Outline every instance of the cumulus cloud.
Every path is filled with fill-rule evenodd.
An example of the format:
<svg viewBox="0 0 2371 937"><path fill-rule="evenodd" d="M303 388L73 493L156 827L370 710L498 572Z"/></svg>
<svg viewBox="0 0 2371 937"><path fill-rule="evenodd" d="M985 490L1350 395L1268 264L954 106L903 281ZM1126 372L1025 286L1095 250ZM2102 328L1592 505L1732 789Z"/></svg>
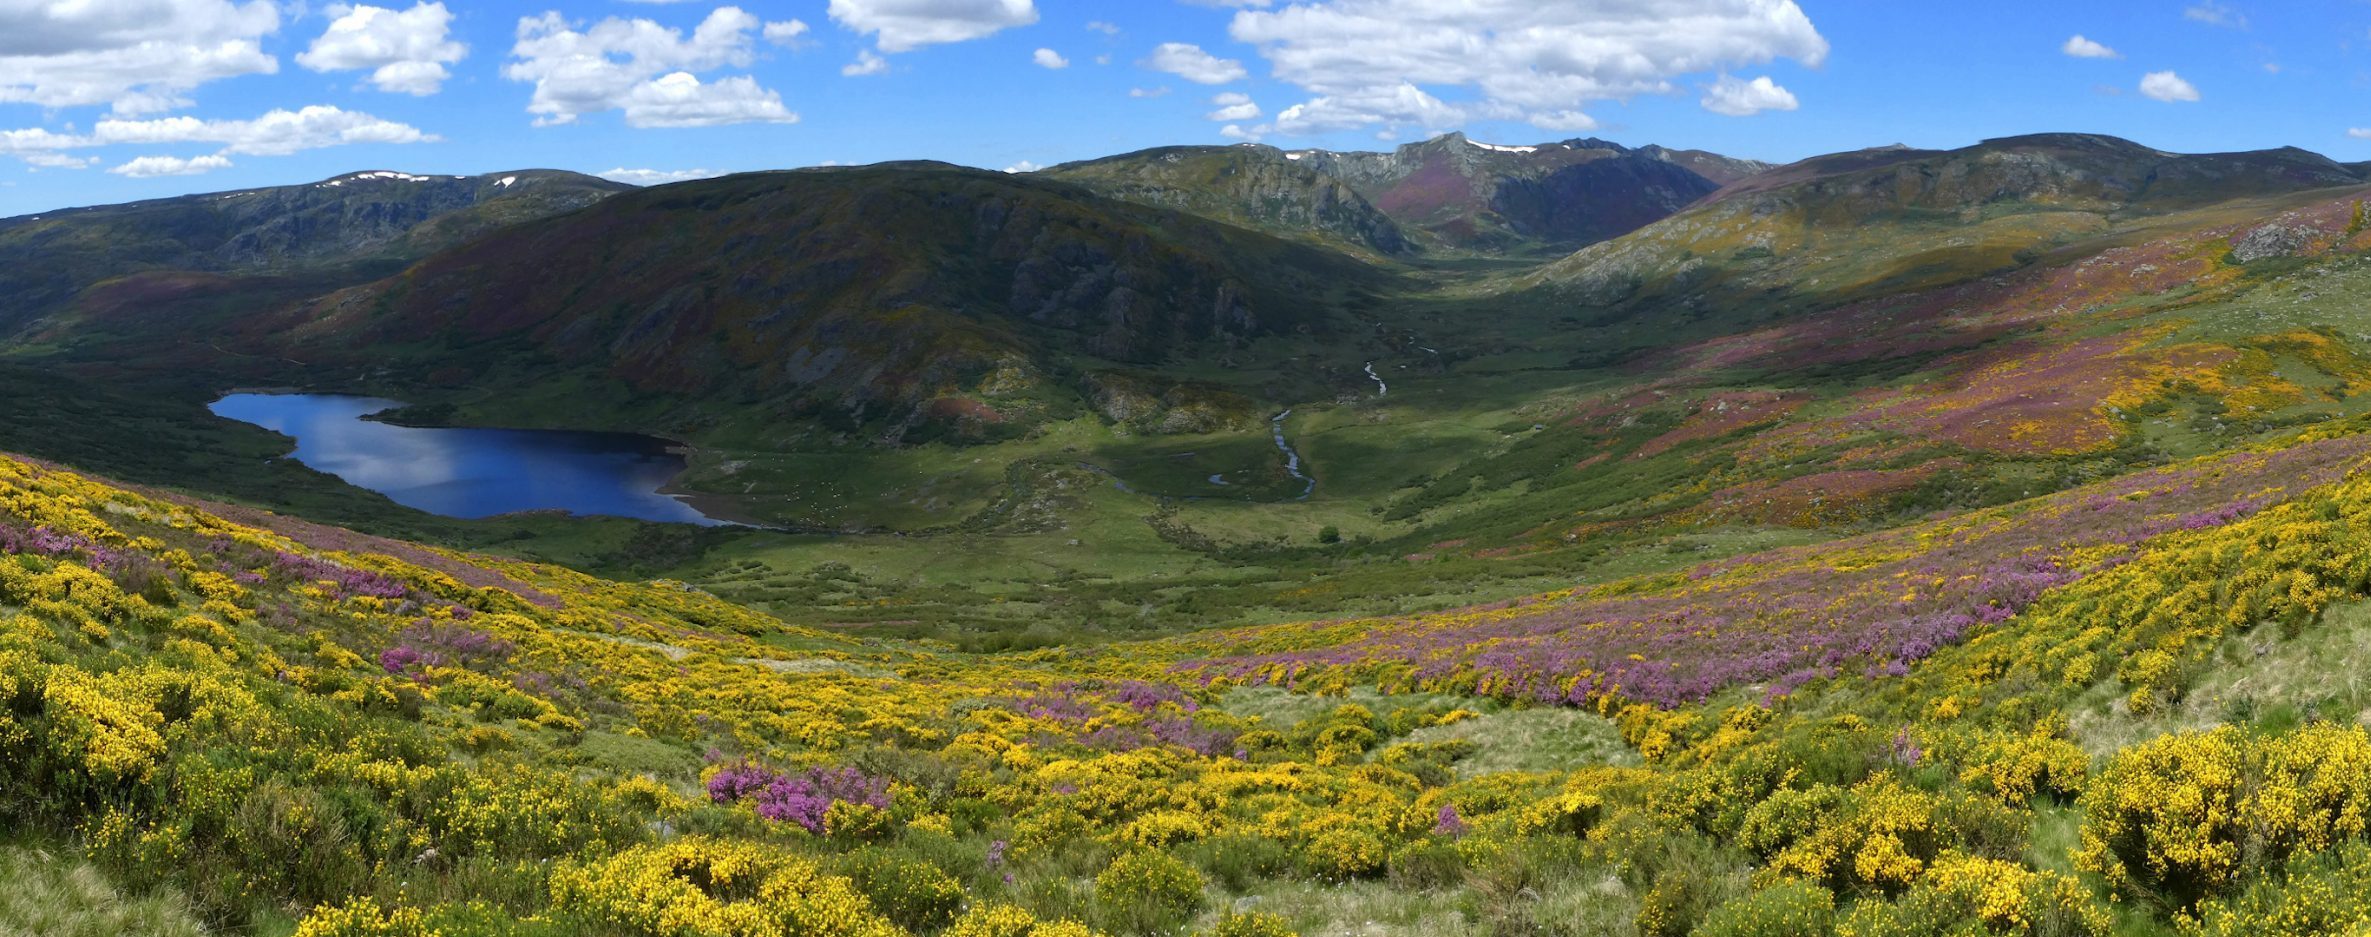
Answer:
<svg viewBox="0 0 2371 937"><path fill-rule="evenodd" d="M145 178L166 176L193 175L231 167L231 161L219 155L202 156L191 158L152 155L138 157L108 170L109 173L135 178Z"/></svg>
<svg viewBox="0 0 2371 937"><path fill-rule="evenodd" d="M1009 174L1019 174L1035 172L1045 167L1028 160L1022 160L1006 168L1002 171Z"/></svg>
<svg viewBox="0 0 2371 937"><path fill-rule="evenodd" d="M106 104L125 116L188 106L187 92L209 82L245 75L276 73L279 61L261 50L260 38L278 30L278 12L271 0L118 0L114 2L14 2L0 2L0 103L26 103L55 108Z"/></svg>
<svg viewBox="0 0 2371 937"><path fill-rule="evenodd" d="M2345 134L2352 139L2371 140L2371 128L2350 128Z"/></svg>
<svg viewBox="0 0 2371 937"><path fill-rule="evenodd" d="M677 72L634 86L620 102L625 121L633 127L700 127L752 122L796 123L799 117L785 108L777 93L763 88L750 76L733 76L706 85L689 72Z"/></svg>
<svg viewBox="0 0 2371 937"><path fill-rule="evenodd" d="M20 155L21 159L30 166L41 168L76 169L88 168L99 162L98 157L76 157L57 153L37 152Z"/></svg>
<svg viewBox="0 0 2371 937"><path fill-rule="evenodd" d="M423 3L403 11L366 5L329 7L330 14L336 17L323 34L295 58L300 65L317 72L372 70L369 81L381 91L425 96L437 93L449 75L447 67L465 57L466 47L450 38L452 15L442 2Z"/></svg>
<svg viewBox="0 0 2371 937"><path fill-rule="evenodd" d="M2061 47L2062 53L2070 57L2100 59L2114 59L2122 57L2115 50L2101 43L2078 34L2069 38Z"/></svg>
<svg viewBox="0 0 2371 937"><path fill-rule="evenodd" d="M1049 69L1062 69L1068 67L1070 62L1054 50L1049 48L1039 48L1033 53L1032 60L1038 66Z"/></svg>
<svg viewBox="0 0 2371 937"><path fill-rule="evenodd" d="M2203 0L2184 9L2184 18L2190 21L2226 28L2245 29L2248 25L2247 18L2228 4L2214 0Z"/></svg>
<svg viewBox="0 0 2371 937"><path fill-rule="evenodd" d="M1529 123L1542 129L1559 132L1584 132L1599 129L1600 123L1586 113L1575 110L1533 113L1527 117Z"/></svg>
<svg viewBox="0 0 2371 937"><path fill-rule="evenodd" d="M1244 78L1248 73L1240 61L1220 58L1193 44L1171 42L1161 44L1145 62L1145 66L1203 84L1224 84Z"/></svg>
<svg viewBox="0 0 2371 937"><path fill-rule="evenodd" d="M1358 90L1343 94L1319 96L1307 102L1290 106L1277 113L1272 129L1289 134L1312 134L1354 129L1381 124L1407 124L1431 128L1455 126L1465 120L1465 113L1412 84L1403 83L1395 87Z"/></svg>
<svg viewBox="0 0 2371 937"><path fill-rule="evenodd" d="M224 145L224 153L256 155L285 155L304 150L359 143L415 144L439 139L408 125L322 104L296 110L276 109L251 120L210 120L184 116L149 119L102 119L87 134L59 133L38 127L0 132L0 153L16 154L107 146L208 143Z"/></svg>
<svg viewBox="0 0 2371 937"><path fill-rule="evenodd" d="M98 145L191 143L196 142L223 144L225 153L274 156L327 147L361 143L406 144L432 141L437 139L412 126L330 106L316 105L293 111L278 108L252 120L203 120L186 116L147 120L102 120L95 125L91 138Z"/></svg>
<svg viewBox="0 0 2371 937"><path fill-rule="evenodd" d="M1122 31L1121 27L1107 21L1089 21L1085 28L1091 31L1098 32L1108 36L1118 36Z"/></svg>
<svg viewBox="0 0 2371 937"><path fill-rule="evenodd" d="M596 174L602 178L637 186L647 186L718 177L724 173L703 168L678 170L663 170L620 167Z"/></svg>
<svg viewBox="0 0 2371 937"><path fill-rule="evenodd" d="M842 67L841 72L842 76L855 77L884 74L889 70L890 66L886 58L870 50L860 50L856 60Z"/></svg>
<svg viewBox="0 0 2371 937"><path fill-rule="evenodd" d="M1147 99L1163 97L1170 93L1171 89L1165 85L1152 88L1132 87L1129 91L1129 97L1139 99Z"/></svg>
<svg viewBox="0 0 2371 937"><path fill-rule="evenodd" d="M1263 111L1247 94L1229 92L1216 95L1211 102L1217 109L1205 115L1207 119L1220 122L1233 122L1255 120L1262 116Z"/></svg>
<svg viewBox="0 0 2371 937"><path fill-rule="evenodd" d="M283 156L306 150L354 144L405 144L431 142L439 139L412 126L330 106L311 106L296 110L276 109L250 120L206 120L184 116L149 119L102 119L86 133L61 133L41 128L0 131L0 155L12 156L34 166L65 168L91 165L96 159L70 156L66 151L115 146L151 146L200 143L222 147L215 155L193 158L160 156L139 158L112 171L127 175L164 175L193 173L229 166L228 155Z"/></svg>
<svg viewBox="0 0 2371 937"><path fill-rule="evenodd" d="M881 53L899 53L928 45L960 42L981 38L1008 28L1033 24L1040 18L1032 0L831 0L827 13L833 21L852 32L873 36Z"/></svg>
<svg viewBox="0 0 2371 937"><path fill-rule="evenodd" d="M2195 102L2201 99L2199 93L2191 83L2179 77L2176 72L2169 70L2147 73L2140 82L2139 89L2143 95L2161 102Z"/></svg>
<svg viewBox="0 0 2371 937"><path fill-rule="evenodd" d="M810 31L808 24L798 19L765 23L761 31L764 39L772 44L780 46L791 46Z"/></svg>
<svg viewBox="0 0 2371 937"><path fill-rule="evenodd" d="M1731 76L1722 75L1708 90L1699 103L1707 110L1727 116L1748 116L1768 110L1793 111L1799 107L1796 97L1767 76L1757 77L1748 82Z"/></svg>
<svg viewBox="0 0 2371 937"><path fill-rule="evenodd" d="M1475 118L1522 119L1543 127L1594 126L1583 111L1591 102L1681 91L1685 77L1787 58L1816 67L1830 47L1794 0L1479 0L1450 4L1414 0L1306 0L1273 10L1245 9L1233 16L1229 35L1257 47L1279 78L1313 94L1300 114L1302 128L1336 130L1365 125L1432 128L1457 126ZM1429 89L1460 89L1463 103L1451 106ZM1288 131L1287 110L1278 114L1277 129Z"/></svg>
<svg viewBox="0 0 2371 937"><path fill-rule="evenodd" d="M744 75L703 83L696 73L749 64L754 38L767 28L757 17L730 5L715 10L688 35L648 19L609 18L582 30L555 12L520 19L511 61L502 69L506 78L535 85L528 107L539 126L571 123L587 113L620 110L631 127L707 126L747 122L794 122L798 117L783 107L778 95Z"/></svg>

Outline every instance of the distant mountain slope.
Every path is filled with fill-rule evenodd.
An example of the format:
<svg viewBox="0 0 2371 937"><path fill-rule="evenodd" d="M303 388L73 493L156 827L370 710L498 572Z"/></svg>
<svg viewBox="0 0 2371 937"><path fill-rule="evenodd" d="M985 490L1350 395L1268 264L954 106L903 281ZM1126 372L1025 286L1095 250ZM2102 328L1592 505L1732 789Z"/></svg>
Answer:
<svg viewBox="0 0 2371 937"><path fill-rule="evenodd" d="M1396 224L1348 185L1267 147L1243 146L1168 147L1051 167L1040 175L1075 182L1113 198L1177 210L1287 237L1314 237L1390 255L1410 253L1416 246Z"/></svg>
<svg viewBox="0 0 2371 937"><path fill-rule="evenodd" d="M1655 145L1649 145L1636 149L1637 154L1681 166L1719 185L1725 186L1771 169L1773 165L1761 161L1737 158L1700 150L1673 150Z"/></svg>
<svg viewBox="0 0 2371 937"><path fill-rule="evenodd" d="M2365 183L2359 171L2300 149L2197 155L2170 154L2109 136L2047 134L1992 140L1950 152L1886 147L1824 156L1763 172L1727 186L1702 203L1617 240L1591 246L1541 270L1528 282L1549 285L1567 302L1590 306L1713 308L1743 297L1821 303L1939 285L2022 265L2056 245L2140 223L2154 216Z"/></svg>
<svg viewBox="0 0 2371 937"><path fill-rule="evenodd" d="M1309 149L1283 154L1287 158L1344 181L1404 227L1456 248L1505 251L1545 248L1570 249L1623 234L1672 214L1721 187L1697 169L1705 169L1727 180L1743 179L1761 165L1705 153L1652 148L1637 150L1594 139L1520 146L1485 145L1454 132L1425 142L1403 146L1390 153L1344 153Z"/></svg>
<svg viewBox="0 0 2371 937"><path fill-rule="evenodd" d="M324 367L373 366L426 386L482 388L505 379L552 389L554 374L590 374L639 394L830 418L843 426L873 425L895 435L920 424L1026 428L1033 413L1080 406L1080 384L1060 377L1084 357L1084 368L1213 359L1255 337L1326 331L1344 298L1385 281L1384 273L1336 252L1100 196L1064 182L910 162L860 168L750 174L626 193L585 211L513 226L428 259L397 276L305 304L283 321L263 323L251 341L278 354Z"/></svg>
<svg viewBox="0 0 2371 937"><path fill-rule="evenodd" d="M1264 145L1166 147L1052 167L1041 174L1083 184L1107 196L1178 210L1290 237L1320 239L1399 256L1428 244L1457 251L1508 252L1566 251L1626 233L1663 218L1724 186L1749 178L1768 166L1701 151L1678 151L1652 146L1634 150L1597 139L1519 146L1478 143L1455 133L1389 152L1287 151Z"/></svg>
<svg viewBox="0 0 2371 937"><path fill-rule="evenodd" d="M580 208L631 187L576 173L534 170L471 176L424 176L388 171L357 172L310 184L196 195L111 206L70 209L0 220L0 328L15 328L29 319L69 309L89 288L120 278L165 275L168 279L216 281L223 277L274 276L374 264L378 274L500 226Z"/></svg>
<svg viewBox="0 0 2371 937"><path fill-rule="evenodd" d="M1807 187L1804 196L1819 200L1834 213L1872 213L1916 209L1954 211L2001 202L2040 204L2092 212L2161 213L2239 198L2361 183L2363 173L2318 154L2293 147L2239 153L2177 154L2156 150L2128 140L2103 135L2054 133L1998 138L1948 152L1891 147L1817 157L1755 175L1725 188L1719 198Z"/></svg>

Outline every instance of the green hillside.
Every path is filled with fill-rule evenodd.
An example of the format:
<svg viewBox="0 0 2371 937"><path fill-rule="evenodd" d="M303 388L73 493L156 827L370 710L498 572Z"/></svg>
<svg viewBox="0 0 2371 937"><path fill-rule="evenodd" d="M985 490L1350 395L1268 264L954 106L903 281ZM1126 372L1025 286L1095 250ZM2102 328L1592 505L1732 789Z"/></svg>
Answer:
<svg viewBox="0 0 2371 937"><path fill-rule="evenodd" d="M1866 150L1766 168L1704 153L1579 142L1522 150L1447 137L1391 155L1178 147L1013 176L926 163L758 174L506 206L500 176L424 221L380 225L348 205L338 249L225 249L272 242L206 221L210 247L166 256L180 226L103 208L81 238L126 226L120 256L75 240L13 242L64 270L109 269L28 315L1 355L0 613L0 875L0 933L402 935L2061 935L2352 934L2371 924L2371 692L2358 685L2370 636L2371 188L2358 169L2297 150L2182 156L2111 138L2054 133L1948 151ZM287 439L203 411L227 387L390 395L413 424L630 430L682 441L691 466L672 487L734 525L710 529L537 512L466 521L421 514L285 458ZM291 189L292 206L238 219L238 231L302 231L330 212ZM1653 214L1617 232L1567 195Z"/></svg>

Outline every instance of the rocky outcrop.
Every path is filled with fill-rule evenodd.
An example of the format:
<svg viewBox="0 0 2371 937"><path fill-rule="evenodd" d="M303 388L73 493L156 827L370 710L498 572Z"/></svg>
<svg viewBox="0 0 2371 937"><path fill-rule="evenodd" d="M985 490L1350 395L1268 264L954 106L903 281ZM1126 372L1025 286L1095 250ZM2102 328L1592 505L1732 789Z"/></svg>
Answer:
<svg viewBox="0 0 2371 937"><path fill-rule="evenodd" d="M2297 225L2273 223L2252 230L2232 239L2231 260L2243 264L2270 258L2292 256L2307 246L2316 234L2312 229Z"/></svg>

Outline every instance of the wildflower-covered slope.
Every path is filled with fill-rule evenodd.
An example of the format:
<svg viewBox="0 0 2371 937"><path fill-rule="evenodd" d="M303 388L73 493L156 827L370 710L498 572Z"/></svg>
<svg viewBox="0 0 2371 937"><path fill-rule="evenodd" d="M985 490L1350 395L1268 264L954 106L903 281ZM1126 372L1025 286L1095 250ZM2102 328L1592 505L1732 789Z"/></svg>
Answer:
<svg viewBox="0 0 2371 937"><path fill-rule="evenodd" d="M2371 695L2223 700L2290 713L2190 735L2169 719L2231 648L2309 640L2350 623L2371 579L2371 481L2358 474L2366 438L2350 423L2141 475L1822 549L1790 549L1498 608L1401 621L1283 626L1102 650L979 656L795 629L672 582L632 584L358 535L126 489L27 460L0 460L0 780L7 828L180 903L211 926L335 934L789 934L1334 933L1364 918L1393 933L1509 933L1578 920L1617 933L1799 933L2107 933L2116 928L2215 933L2360 920L2371 908L2296 905L2278 875L2343 884L2362 874L2371 736L2348 720ZM1519 706L1582 706L1551 731ZM1620 743L1562 748L1595 723Z"/></svg>
<svg viewBox="0 0 2371 937"><path fill-rule="evenodd" d="M987 504L908 537L799 538L757 531L615 533L627 552L682 551L681 581L629 582L340 530L244 507L125 487L28 459L0 459L0 860L38 882L87 881L166 927L263 934L1824 934L2348 933L2371 921L2371 733L2371 630L2370 329L2355 299L2371 288L2371 212L2360 189L2295 155L2179 158L2086 138L2009 141L1963 154L1862 154L1729 196L1831 206L1890 192L1904 201L1853 230L1812 211L1729 218L1819 236L1756 253L1711 203L1544 272L1541 287L1422 271L1439 294L1345 293L1228 340L1226 364L1167 360L1151 332L1133 366L1082 319L957 333L1055 349L1042 385L1093 399L1098 415L1044 407L1037 429L952 442L897 438L772 469L840 495L910 462L939 475L896 499L924 518L971 497ZM997 230L1074 274L1049 232L1122 232L1127 270L1232 270L1232 246L1258 245L1305 287L1348 257L1037 182L933 167L729 179L634 195L478 242L526 302L492 323L559 348L637 348L529 317L580 309L516 257L593 257L612 236L663 250L767 252L765 233L840 202L1033 206L1043 217ZM447 255L309 325L319 337L413 313L466 334L496 302L467 256ZM1737 280L1674 275L1601 305L1558 278L1611 257L1648 256L1695 236ZM891 283L810 254L767 269L792 282L987 303L905 257ZM2102 182L2099 159L2251 173L2231 198ZM584 367L486 371L595 411L615 388ZM665 312L676 287L764 298L764 284L715 271L634 296ZM1877 183L1918 162L1962 167L1954 187L1909 192ZM1161 426L1174 411L1248 413L1248 435ZM1999 172L2023 194L1975 212L1940 212ZM895 227L895 238L967 258L972 234ZM1722 292L1762 275L1803 285L1763 307ZM47 433L109 432L104 419L46 413ZM733 354L651 339L652 355ZM656 224L728 219L681 240Z"/></svg>

